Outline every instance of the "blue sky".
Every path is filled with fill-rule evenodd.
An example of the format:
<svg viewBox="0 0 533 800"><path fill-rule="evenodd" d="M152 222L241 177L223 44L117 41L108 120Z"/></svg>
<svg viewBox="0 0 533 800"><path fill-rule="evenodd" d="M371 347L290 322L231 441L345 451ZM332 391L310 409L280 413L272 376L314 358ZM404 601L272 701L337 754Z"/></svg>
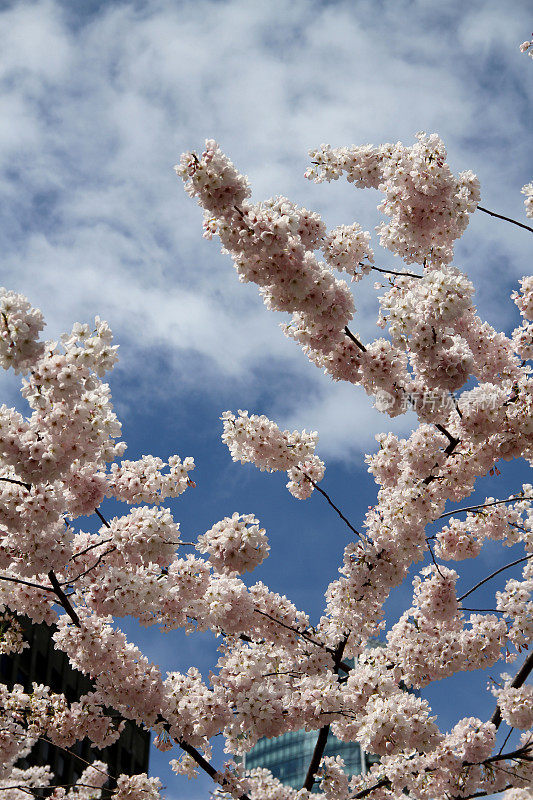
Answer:
<svg viewBox="0 0 533 800"><path fill-rule="evenodd" d="M272 417L283 426L317 429L327 469L324 486L357 524L376 493L361 458L375 446L374 435L392 425L372 408L362 390L331 384L279 330L277 317L265 310L253 286L239 284L228 259L201 236L201 213L185 194L172 169L182 151L201 147L206 136L215 138L250 180L257 200L279 194L320 212L330 226L357 221L370 231L380 222L375 191L356 192L345 182L317 186L303 179L309 149L327 141L334 146L402 140L409 144L418 130L437 131L446 143L453 171L472 169L481 180L482 206L524 220L522 187L533 175L529 144L532 100L531 61L517 50L533 29L527 0L474 2L417 0L332 2L297 0L200 0L140 2L45 1L0 3L0 205L1 285L24 293L44 311L51 339L78 321L90 321L97 313L111 324L122 358L110 380L131 459L144 454L195 456L197 487L172 506L188 540L231 512L256 513L270 536L271 557L251 578L271 585L316 617L322 611L323 591L335 574L348 533L317 495L303 503L289 496L282 478L232 463L220 440L220 412L241 407ZM477 212L456 249L456 263L475 281L479 312L499 329L511 330L519 316L507 296L527 269L528 233ZM198 665L206 674L217 656L213 637L160 636L155 630L141 632L128 624L129 633L164 670ZM429 693L445 727L457 718L449 703L450 690L464 714L487 717L493 704L482 679L462 675L451 688L437 686ZM376 294L372 278L357 285L355 329L366 339L375 334ZM151 773L163 774L172 800L207 798L209 783L201 779L192 785L165 770L165 757L155 754ZM479 492L503 496L531 477L525 465L505 465L501 479L488 479ZM19 405L17 382L1 375L2 401ZM389 602L388 616L394 621L410 595L406 586ZM374 243L379 265L397 268L399 261ZM488 550L477 569L489 571L497 555ZM463 584L467 588L478 573L467 564ZM410 418L393 422L395 431L409 432Z"/></svg>

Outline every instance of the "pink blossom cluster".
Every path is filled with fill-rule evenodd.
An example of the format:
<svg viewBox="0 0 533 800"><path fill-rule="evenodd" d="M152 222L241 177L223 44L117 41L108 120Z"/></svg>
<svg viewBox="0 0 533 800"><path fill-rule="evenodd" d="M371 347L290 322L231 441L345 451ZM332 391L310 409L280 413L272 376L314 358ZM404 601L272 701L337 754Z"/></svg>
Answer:
<svg viewBox="0 0 533 800"><path fill-rule="evenodd" d="M524 185L521 190L521 193L525 195L524 203L526 211L526 215L529 217L533 217L533 182Z"/></svg>
<svg viewBox="0 0 533 800"><path fill-rule="evenodd" d="M359 279L371 271L371 266L374 262L374 255L370 242L371 238L369 233L364 231L358 223L354 223L350 226L342 225L328 232L324 240L322 247L326 261L331 267L340 271L344 271L351 275L353 280Z"/></svg>
<svg viewBox="0 0 533 800"><path fill-rule="evenodd" d="M153 563L164 567L170 561L180 543L179 523L175 523L169 510L142 507L131 510L127 515L110 519L110 530L105 526L99 533L109 539L128 564L135 566L146 565Z"/></svg>
<svg viewBox="0 0 533 800"><path fill-rule="evenodd" d="M521 53L527 52L529 56L533 58L533 50L529 49L533 47L533 41L524 41L520 46L519 48Z"/></svg>
<svg viewBox="0 0 533 800"><path fill-rule="evenodd" d="M498 611L502 612L509 626L507 635L510 643L519 650L529 646L533 638L533 561L529 560L525 563L522 573L522 579L507 579L504 589L496 592L496 607ZM527 548L530 556L533 551L531 540L531 523L529 529L530 534Z"/></svg>
<svg viewBox="0 0 533 800"><path fill-rule="evenodd" d="M0 614L0 654L22 653L23 650L29 647L29 644L24 640L22 627L13 615L5 612Z"/></svg>
<svg viewBox="0 0 533 800"><path fill-rule="evenodd" d="M170 497L174 498L179 496L190 486L195 486L188 474L195 467L193 458L187 457L183 461L176 455L170 457L167 462L150 455L146 455L136 462L128 460L112 464L107 482L106 496L131 504L147 503L158 504ZM168 465L168 474L161 471Z"/></svg>
<svg viewBox="0 0 533 800"><path fill-rule="evenodd" d="M523 484L521 495L509 498L509 503L499 503L494 497L487 497L480 507L468 512L463 520L452 515L446 523L436 534L436 553L439 557L451 560L461 560L478 556L486 540L501 541L509 547L521 541L527 543L527 530L524 532L524 524L529 525L529 516L531 512L531 499L533 499L533 492L530 484Z"/></svg>
<svg viewBox="0 0 533 800"><path fill-rule="evenodd" d="M186 191L200 203L205 211L205 231L209 238L215 233L220 237L224 250L232 255L240 280L258 283L266 306L273 310L292 312L303 325L324 341L333 336L339 339L353 312L353 298L346 283L335 278L330 270L316 259L313 251L319 247L325 234L325 227L318 216L280 197L258 204L251 204L248 200L250 193L247 179L239 173L213 140L207 140L200 160L195 154L185 153L175 171L184 180Z"/></svg>
<svg viewBox="0 0 533 800"><path fill-rule="evenodd" d="M313 485L309 479L316 483L322 479L325 469L323 462L314 453L318 440L317 432L281 431L277 425L265 416L249 415L247 411L238 410L238 416L229 411L222 414L223 426L222 440L227 445L233 460L243 463L253 463L261 470L271 471L286 470L289 478L287 487L294 496L301 499L309 496L313 490Z"/></svg>
<svg viewBox="0 0 533 800"><path fill-rule="evenodd" d="M527 685L516 688L511 685L507 685L500 689L493 689L492 693L496 696L502 717L508 724L511 727L527 730L533 727L533 685Z"/></svg>
<svg viewBox="0 0 533 800"><path fill-rule="evenodd" d="M520 279L520 292L513 292L512 298L518 307L522 316L529 321L533 321L533 276L526 276Z"/></svg>
<svg viewBox="0 0 533 800"><path fill-rule="evenodd" d="M78 780L68 790L62 786L55 788L53 794L54 800L99 800L102 795L102 789L108 778L107 766L104 762L96 760L84 770Z"/></svg>
<svg viewBox="0 0 533 800"><path fill-rule="evenodd" d="M10 692L5 685L0 684L0 782L13 780L16 762L29 754L34 743L43 736L60 747L67 748L88 736L99 749L111 745L119 738L124 725L115 726L111 718L105 714L101 705L96 702L91 695L85 695L78 701L69 705L62 694L52 693L47 687L34 683L31 692L26 692L17 683ZM33 773L29 772L25 777L31 780Z"/></svg>
<svg viewBox="0 0 533 800"><path fill-rule="evenodd" d="M380 244L399 256L407 263L423 263L427 258L436 263L449 263L453 257L453 242L463 234L468 222L468 215L475 210L480 197L478 180L471 171L464 171L455 179L446 161L446 149L437 134L427 135L423 132L416 135L417 142L409 148L399 142L375 147L369 145L335 148L325 145L309 153L314 165L306 171L306 177L317 182L336 180L345 172L349 182L360 188L375 188L384 193L385 198L378 208L391 220L377 227L380 236Z"/></svg>
<svg viewBox="0 0 533 800"><path fill-rule="evenodd" d="M17 373L26 371L42 354L45 345L37 340L44 327L43 316L39 309L35 309L24 296L0 287L0 364L5 369L11 368Z"/></svg>
<svg viewBox="0 0 533 800"><path fill-rule="evenodd" d="M162 787L161 781L157 778L150 778L144 773L131 776L122 775L118 777L116 789L113 794L113 800L161 800L160 790Z"/></svg>
<svg viewBox="0 0 533 800"><path fill-rule="evenodd" d="M245 515L234 512L231 518L227 516L204 534L198 537L198 548L199 552L208 554L209 561L218 571L236 572L240 574L246 571L251 571L267 558L269 550L268 540L264 529L259 527L259 521L251 514Z"/></svg>

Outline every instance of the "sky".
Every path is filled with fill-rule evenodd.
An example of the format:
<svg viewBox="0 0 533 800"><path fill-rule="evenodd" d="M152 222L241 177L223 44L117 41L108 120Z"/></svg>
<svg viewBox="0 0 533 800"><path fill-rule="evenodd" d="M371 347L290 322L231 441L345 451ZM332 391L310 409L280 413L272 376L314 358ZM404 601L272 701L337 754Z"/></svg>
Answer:
<svg viewBox="0 0 533 800"><path fill-rule="evenodd" d="M521 187L533 177L530 146L533 64L517 47L531 35L532 20L528 1L354 0L350 2L299 0L125 0L37 0L33 2L0 2L0 207L1 285L27 295L45 313L48 339L98 315L108 321L120 346L120 363L109 379L131 459L144 454L194 456L197 487L171 506L188 541L234 511L256 514L270 535L271 557L251 577L288 596L316 620L322 611L324 591L336 573L349 533L318 495L303 503L289 496L282 477L233 463L220 440L220 413L241 408L268 415L283 427L320 431L319 453L327 465L324 487L357 526L377 491L362 458L375 449L375 434L386 429L408 435L413 421L408 415L392 422L374 410L362 390L330 382L279 329L283 317L266 311L254 286L239 284L228 257L220 254L217 242L202 239L202 213L185 193L172 168L184 150L202 150L204 138L215 138L241 171L249 175L255 200L281 195L322 214L329 227L356 221L372 232L380 220L376 191L356 191L345 181L316 185L304 179L309 149L326 142L334 146L401 141L409 145L417 131L437 132L445 142L453 171L472 169L480 178L483 207L525 221ZM530 233L477 212L456 248L455 262L475 282L479 313L499 330L510 331L519 321L509 295L526 269ZM124 621L129 634L164 671L197 665L206 676L216 661L216 640L211 636L162 635ZM452 691L465 714L489 717L494 699L485 691L486 675L459 676ZM150 773L162 775L170 800L207 798L210 786L202 777L192 784L169 773L166 756L154 751ZM356 285L354 330L367 340L376 334L377 294L373 277ZM478 495L505 496L531 477L526 464L504 465L500 479L485 479ZM458 719L447 689L438 685L428 694L444 728ZM489 548L476 566L467 565L462 584L467 587L502 557ZM16 379L0 375L1 401L23 408ZM411 595L408 585L397 592L387 607L388 620L395 621ZM402 266L396 257L379 249L375 235L376 264L394 269Z"/></svg>

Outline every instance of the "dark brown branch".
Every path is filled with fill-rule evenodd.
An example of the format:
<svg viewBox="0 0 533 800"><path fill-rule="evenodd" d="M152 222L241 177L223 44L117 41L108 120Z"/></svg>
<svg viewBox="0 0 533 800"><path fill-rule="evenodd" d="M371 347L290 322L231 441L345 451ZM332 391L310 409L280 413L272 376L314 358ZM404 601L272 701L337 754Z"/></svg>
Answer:
<svg viewBox="0 0 533 800"><path fill-rule="evenodd" d="M71 585L78 580L83 577L96 568L105 556L110 553L115 551L117 547L112 547L107 550L99 555L95 563L79 574L74 578L64 581L60 585L62 586Z"/></svg>
<svg viewBox="0 0 533 800"><path fill-rule="evenodd" d="M316 773L320 764L327 741L330 729L330 725L329 723L320 729L312 756L306 776L303 784L303 788L311 792L313 788Z"/></svg>
<svg viewBox="0 0 533 800"><path fill-rule="evenodd" d="M48 576L53 587L53 589L61 604L64 609L76 626L76 627L81 628L81 624L79 618L74 609L67 596L63 591L52 569L49 571Z"/></svg>
<svg viewBox="0 0 533 800"><path fill-rule="evenodd" d="M216 771L213 767L200 753L197 749L185 741L181 740L176 740L179 745L211 778L223 788L225 787L226 782L221 774ZM244 793L239 796L239 800L250 800L249 796Z"/></svg>
<svg viewBox="0 0 533 800"><path fill-rule="evenodd" d="M391 270L378 267L372 265L371 269L385 274L390 274L402 277L410 277L420 279L425 276L405 271L404 272Z"/></svg>
<svg viewBox="0 0 533 800"><path fill-rule="evenodd" d="M458 444L460 440L456 438L451 434L447 430L443 425L437 423L435 426L441 433L447 437L449 442L449 446L453 445L453 449ZM448 454L448 448L444 451Z"/></svg>
<svg viewBox="0 0 533 800"><path fill-rule="evenodd" d="M0 481L2 481L22 486L28 490L29 492L33 486L29 483L28 483L18 480L6 477L0 477Z"/></svg>
<svg viewBox="0 0 533 800"><path fill-rule="evenodd" d="M348 326L345 326L344 330L346 334L362 352L366 352L366 348L352 333L349 329Z"/></svg>
<svg viewBox="0 0 533 800"><path fill-rule="evenodd" d="M465 593L461 596L457 598L459 603L468 596L478 588L506 569L516 565L525 561L532 557L533 557L533 553L509 563L498 569L482 580L480 581Z"/></svg>
<svg viewBox="0 0 533 800"><path fill-rule="evenodd" d="M440 576L444 579L444 576L440 569L440 567L436 560L432 549L430 544L428 540L426 539L427 546L430 553L430 555L434 565L436 568Z"/></svg>
<svg viewBox="0 0 533 800"><path fill-rule="evenodd" d="M532 227L508 217L489 210L485 208L478 205L477 209L489 215L509 222L527 230L533 232L533 227Z"/></svg>
<svg viewBox="0 0 533 800"><path fill-rule="evenodd" d="M531 741L512 752L506 753L500 753L494 756L491 756L485 759L481 764L487 764L496 762L502 760L506 760L519 759L529 761L533 759L529 754L533 747L533 741ZM473 763L467 762L462 762L466 766L475 766L478 762ZM530 654L530 657L533 661L533 654Z"/></svg>
<svg viewBox="0 0 533 800"><path fill-rule="evenodd" d="M30 587L39 589L43 591L50 592L54 593L54 589L50 587L45 586L21 579L9 576L0 575L0 580L9 581L25 585Z"/></svg>
<svg viewBox="0 0 533 800"><path fill-rule="evenodd" d="M68 560L74 560L79 557L80 557L95 548L103 545L109 543L112 539L107 539L97 542L93 543L83 550L78 553L76 553Z"/></svg>
<svg viewBox="0 0 533 800"><path fill-rule="evenodd" d="M533 652L531 652L526 659L521 668L509 686L515 688L520 688L525 682L533 668ZM500 708L497 706L490 720L494 724L497 730L502 720Z"/></svg>
<svg viewBox="0 0 533 800"><path fill-rule="evenodd" d="M97 507L95 510L95 512L100 519L106 527L110 529L112 527L111 526L103 516Z"/></svg>
<svg viewBox="0 0 533 800"><path fill-rule="evenodd" d="M437 424L436 426L449 440L449 444L443 452L448 456L452 455L456 447L460 444L461 440L454 437L442 426ZM429 485L432 481L436 479L436 475L432 474L422 480L422 485ZM434 468L436 468L439 466L437 462Z"/></svg>
<svg viewBox="0 0 533 800"><path fill-rule="evenodd" d="M390 780L387 778L383 778L372 786L362 790L358 792L352 796L352 800L361 800L366 797L370 794L375 790L381 788L385 786L390 785Z"/></svg>
<svg viewBox="0 0 533 800"><path fill-rule="evenodd" d="M326 745L330 729L330 724L328 723L320 729L305 779L302 788L310 792L312 791L315 780L315 776L320 764ZM341 667L343 653L349 637L349 631L335 649L334 658L334 674L338 675L339 670Z"/></svg>
<svg viewBox="0 0 533 800"><path fill-rule="evenodd" d="M322 496L326 499L329 504L336 512L339 516L356 536L364 542L364 540L362 536L353 526L340 510L333 502L329 496L307 473L303 472L303 474L305 477Z"/></svg>
<svg viewBox="0 0 533 800"><path fill-rule="evenodd" d="M305 631L301 631L287 624L265 612L255 608L254 611L266 617L272 621L300 636L310 643L325 649L335 657L336 650L327 646L327 645L314 639L310 636ZM343 661L339 662L339 667L348 673L351 671L351 667ZM245 634L238 637L245 641L253 641L248 637L244 638Z"/></svg>

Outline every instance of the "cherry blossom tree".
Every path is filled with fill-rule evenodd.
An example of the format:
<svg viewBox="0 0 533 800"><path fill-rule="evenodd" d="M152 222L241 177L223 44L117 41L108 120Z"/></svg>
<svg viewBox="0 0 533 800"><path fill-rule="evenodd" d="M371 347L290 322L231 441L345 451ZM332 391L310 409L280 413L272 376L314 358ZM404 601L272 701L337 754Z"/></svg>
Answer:
<svg viewBox="0 0 533 800"><path fill-rule="evenodd" d="M363 520L351 520L322 486L326 466L316 453L318 433L281 430L273 420L241 410L222 413L222 438L234 460L254 463L260 470L287 472L289 492L303 500L316 490L351 531L337 579L329 583L322 617L313 626L307 613L260 582L248 587L241 577L269 557L268 537L253 513L226 516L192 543L182 542L179 526L163 503L192 488L193 458L122 460L125 447L105 376L118 358L107 323L77 324L58 342L42 341L43 315L23 295L0 290L0 363L20 376L29 415L0 407L0 599L2 652L18 652L25 646L16 614L55 625L54 640L75 668L92 677L94 689L74 703L36 683L30 691L0 685L0 789L7 800L19 800L51 784L49 767L21 769L15 765L41 736L67 749L86 736L99 748L117 740L123 717L149 728L177 774L208 773L220 793L244 800L305 800L317 782L326 800L461 799L504 793L506 800L532 798L533 760L533 687L526 682L533 667L533 654L526 655L533 635L533 486L523 483L510 495L467 505L478 480L496 468L498 460L533 459L533 383L529 362L533 355L533 276L524 277L512 295L522 319L509 337L480 319L472 302L474 286L454 263L454 246L476 211L502 216L481 207L479 183L472 171L452 174L442 140L420 132L413 143L314 149L307 177L318 182L347 178L355 187L379 189L384 220L378 230L380 243L407 265L397 271L376 265L370 235L355 223L328 231L320 216L282 197L252 203L250 185L212 139L201 153L185 153L176 171L204 211L204 236L218 236L241 281L256 283L268 309L292 314L282 330L332 379L361 386L378 409L392 417L414 410L418 425L407 439L383 433L378 452L365 458L379 489ZM127 615L164 630L211 631L221 636L220 657L208 683L196 668L164 675L122 632L117 620ZM459 718L451 731L440 731L428 702L418 691L432 682L496 664L503 657L510 667L495 687L493 712L488 718ZM266 770L244 771L235 760L259 740L302 728L319 732L303 788L286 788ZM354 329L354 293L339 271L356 283L376 271L390 282L380 299L381 338L366 343ZM502 564L467 592L457 595L458 571L443 563L476 558L489 540L501 543ZM344 741L355 741L380 758L365 775L349 777L340 758L322 758L329 731ZM161 786L156 777L113 775L106 791L120 800L157 800ZM108 778L104 763L95 760L73 787L55 788L54 797L98 799ZM411 604L387 631L383 619L383 603L429 553L430 561L414 578ZM469 609L462 602L485 583L499 576L493 609ZM106 520L99 508L106 497L132 507L120 516ZM223 733L228 762L214 764L210 738ZM507 564L503 547L519 545L525 554ZM97 533L83 532L83 516L99 517ZM505 569L521 564L522 577L506 579ZM502 724L510 731L499 749L495 737ZM531 216L531 186L524 186L527 213ZM385 646L367 648L378 631ZM507 744L513 729L520 731L514 745ZM528 224L503 218L533 233Z"/></svg>

